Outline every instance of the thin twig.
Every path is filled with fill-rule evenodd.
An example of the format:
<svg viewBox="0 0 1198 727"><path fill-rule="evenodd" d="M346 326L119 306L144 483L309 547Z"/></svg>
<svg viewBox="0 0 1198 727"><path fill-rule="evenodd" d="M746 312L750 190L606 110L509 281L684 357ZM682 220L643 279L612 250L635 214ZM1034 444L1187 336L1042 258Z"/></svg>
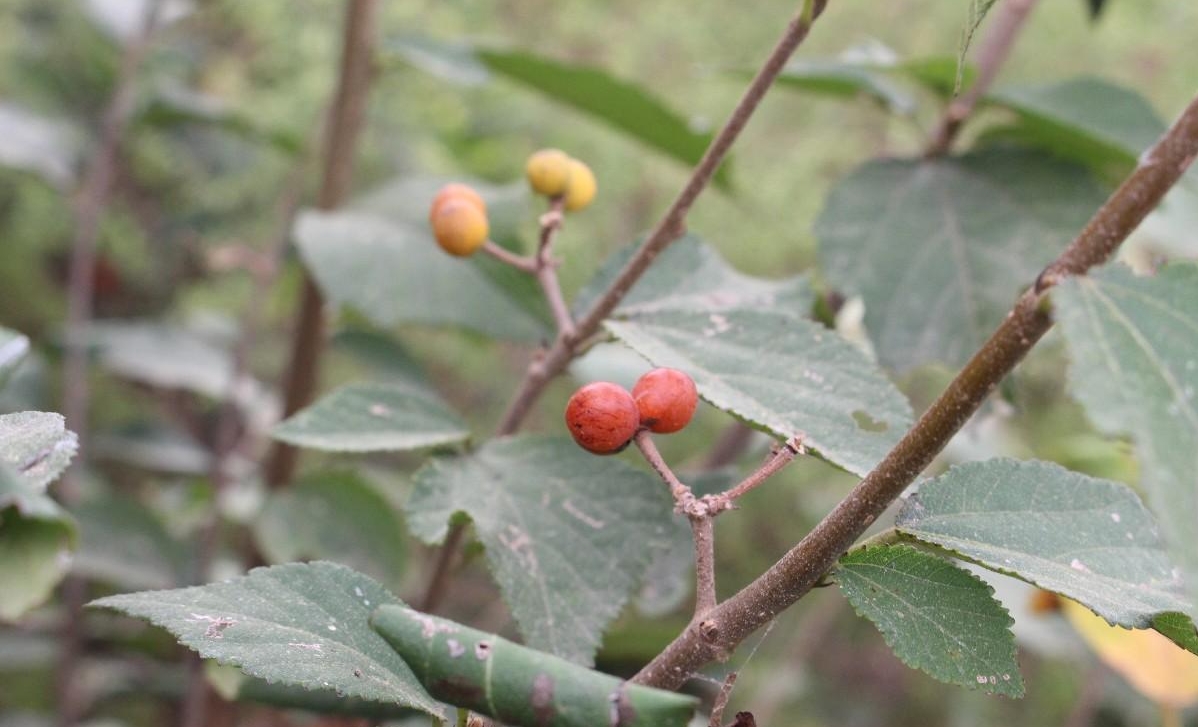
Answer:
<svg viewBox="0 0 1198 727"><path fill-rule="evenodd" d="M437 559L420 607L421 612L431 613L437 608L447 592L453 563L462 544L465 534L466 526L462 523L455 523L450 528L445 540L438 551Z"/></svg>
<svg viewBox="0 0 1198 727"><path fill-rule="evenodd" d="M825 8L828 0L810 2L790 21L784 33L748 87L724 126L714 138L680 193L637 251L608 288L579 322L573 335L559 335L545 356L532 363L501 421L500 432L509 435L517 429L550 380L562 372L577 353L578 342L590 338L661 252L684 233L686 217L695 201L706 188L787 61L806 36L813 22Z"/></svg>
<svg viewBox="0 0 1198 727"><path fill-rule="evenodd" d="M732 671L726 677L713 703L713 707L709 719L709 727L723 727L723 716L731 695L732 690L738 678L738 672Z"/></svg>
<svg viewBox="0 0 1198 727"><path fill-rule="evenodd" d="M555 322L558 338L573 339L576 333L575 323L562 294L556 271L556 264L552 258L552 249L556 236L562 225L564 205L564 198L559 196L552 199L550 211L541 217L541 230L536 258L536 276L551 310Z"/></svg>
<svg viewBox="0 0 1198 727"><path fill-rule="evenodd" d="M1069 247L1042 273L1035 287L1022 294L1007 317L926 412L865 479L804 538L766 572L712 611L711 617L721 625L721 633L714 643L701 637L694 628L688 628L634 678L636 682L664 688L679 688L697 668L735 647L743 639L809 592L845 551L903 491L915 479L982 404L992 391L1053 325L1043 292L1066 276L1079 275L1106 260L1179 179L1198 153L1198 98L1194 99L1153 148L1143 155L1139 165L1102 206Z"/></svg>
<svg viewBox="0 0 1198 727"><path fill-rule="evenodd" d="M101 118L98 142L74 201L74 231L68 277L65 353L63 368L63 411L67 427L74 431L82 447L81 454L55 486L56 494L67 504L74 504L80 497L76 476L87 460L90 396L88 377L88 345L84 333L93 316L95 275L101 216L109 201L121 143L135 109L137 77L151 46L162 3L155 0L147 5L139 34L125 48L113 91ZM76 724L83 711L77 673L83 638L81 612L86 595L86 582L71 575L64 583L62 591L65 616L54 685L58 710L57 723L64 726Z"/></svg>
<svg viewBox="0 0 1198 727"><path fill-rule="evenodd" d="M522 271L530 273L535 273L537 269L537 263L534 258L522 256L512 252L501 246L491 240L487 240L484 244L481 249L484 253L488 254L504 263Z"/></svg>
<svg viewBox="0 0 1198 727"><path fill-rule="evenodd" d="M349 0L346 9L337 88L330 108L323 151L322 177L316 206L324 211L340 207L350 193L358 139L364 123L369 92L374 73L374 50L377 32L378 0ZM323 296L309 273L305 270L300 304L292 345L284 391L284 416L291 416L310 402L316 389L320 361L324 346L326 325ZM264 479L272 488L284 487L292 480L299 452L291 445L275 441L267 459Z"/></svg>
<svg viewBox="0 0 1198 727"><path fill-rule="evenodd" d="M1006 59L1026 20L1038 0L1007 0L1001 3L990 29L978 49L976 58L977 78L967 91L949 104L944 113L925 150L925 157L941 156L947 153L965 121L989 89Z"/></svg>
<svg viewBox="0 0 1198 727"><path fill-rule="evenodd" d="M735 486L722 494L712 497L713 502L712 515L716 514L729 508L740 497L746 494L771 477L791 462L797 456L806 452L800 436L796 436L785 442L756 470Z"/></svg>
<svg viewBox="0 0 1198 727"><path fill-rule="evenodd" d="M636 433L633 440L635 444L652 467L668 486L676 504L676 511L685 514L689 504L696 500L689 486L680 481L665 461L653 441L649 430L643 429Z"/></svg>
<svg viewBox="0 0 1198 727"><path fill-rule="evenodd" d="M709 611L715 607L717 602L714 557L714 518L710 516L690 517L695 553L696 581L695 618L701 621Z"/></svg>

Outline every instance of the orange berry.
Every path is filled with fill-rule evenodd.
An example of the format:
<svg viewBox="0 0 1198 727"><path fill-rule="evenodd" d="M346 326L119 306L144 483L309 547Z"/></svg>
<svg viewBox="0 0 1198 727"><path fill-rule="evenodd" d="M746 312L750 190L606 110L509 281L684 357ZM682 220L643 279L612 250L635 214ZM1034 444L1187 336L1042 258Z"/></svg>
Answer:
<svg viewBox="0 0 1198 727"><path fill-rule="evenodd" d="M479 194L474 189L467 185L459 183L451 183L442 187L435 196L430 206L429 221L431 225L441 206L450 200L459 199L468 201L479 209L485 215L487 211L485 202Z"/></svg>
<svg viewBox="0 0 1198 727"><path fill-rule="evenodd" d="M631 394L621 386L608 382L595 382L581 387L571 397L565 410L565 421L572 436L581 447L593 453L602 455L613 454L624 449L639 429L640 418Z"/></svg>
<svg viewBox="0 0 1198 727"><path fill-rule="evenodd" d="M489 226L485 212L466 198L452 198L443 202L437 209L431 222L434 235L441 248L451 255L462 257L471 255L486 242L489 234Z"/></svg>
<svg viewBox="0 0 1198 727"><path fill-rule="evenodd" d="M534 192L549 197L556 197L566 192L570 174L570 157L560 150L556 149L543 149L532 154L527 160L525 170L528 181Z"/></svg>
<svg viewBox="0 0 1198 727"><path fill-rule="evenodd" d="M689 423L697 407L698 399L696 387L692 379L684 372L669 368L657 368L643 375L636 383L631 393L638 409L641 425L656 433L671 433L681 430Z"/></svg>
<svg viewBox="0 0 1198 727"><path fill-rule="evenodd" d="M567 187L565 193L564 204L566 211L575 211L583 209L591 203L595 196L597 188L596 179L591 169L584 163L575 159L570 159L568 167L568 178Z"/></svg>

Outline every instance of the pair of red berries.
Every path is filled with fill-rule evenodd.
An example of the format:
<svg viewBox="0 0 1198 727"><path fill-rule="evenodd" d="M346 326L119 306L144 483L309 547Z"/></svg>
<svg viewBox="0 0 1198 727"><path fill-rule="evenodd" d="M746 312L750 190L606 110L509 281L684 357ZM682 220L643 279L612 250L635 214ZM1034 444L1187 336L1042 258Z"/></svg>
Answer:
<svg viewBox="0 0 1198 727"><path fill-rule="evenodd" d="M647 373L637 381L631 393L619 385L608 382L597 382L585 385L575 392L567 404L565 418L571 435L581 447L595 454L614 454L624 449L638 431L644 428L657 433L673 433L685 427L694 414L698 401L695 384L688 375L675 369L659 368Z"/></svg>

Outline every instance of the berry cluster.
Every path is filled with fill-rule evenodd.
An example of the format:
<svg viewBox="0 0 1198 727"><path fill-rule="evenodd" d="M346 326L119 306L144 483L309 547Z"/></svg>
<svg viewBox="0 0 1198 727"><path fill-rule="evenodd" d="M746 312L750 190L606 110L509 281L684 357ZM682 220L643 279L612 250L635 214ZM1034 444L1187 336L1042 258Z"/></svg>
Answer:
<svg viewBox="0 0 1198 727"><path fill-rule="evenodd" d="M683 429L692 418L698 403L697 391L693 380L684 372L668 368L657 368L644 375L636 382L631 393L619 385L608 382L595 382L581 387L569 400L564 414L567 426L575 441L586 450L600 455L613 454L623 450L640 429L645 429L657 433L671 433Z"/></svg>

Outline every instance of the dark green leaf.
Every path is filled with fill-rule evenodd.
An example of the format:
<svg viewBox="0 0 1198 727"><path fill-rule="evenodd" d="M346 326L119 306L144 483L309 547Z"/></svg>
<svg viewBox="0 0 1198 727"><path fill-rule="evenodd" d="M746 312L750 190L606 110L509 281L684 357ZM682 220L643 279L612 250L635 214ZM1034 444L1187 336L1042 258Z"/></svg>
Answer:
<svg viewBox="0 0 1198 727"><path fill-rule="evenodd" d="M441 402L434 393L401 384L358 383L342 386L273 428L272 437L302 447L325 450L358 452L411 450L461 442L470 436L463 422Z"/></svg>
<svg viewBox="0 0 1198 727"><path fill-rule="evenodd" d="M1172 566L1157 533L1155 521L1132 490L1124 485L1075 473L1051 463L999 459L956 466L943 475L921 485L918 493L907 500L895 521L899 532L946 549L988 568L1005 573L1080 602L1111 623L1130 628L1149 628L1162 613L1195 614L1184 593L1179 572Z"/></svg>
<svg viewBox="0 0 1198 727"><path fill-rule="evenodd" d="M1085 170L1034 153L995 150L935 160L886 160L867 163L835 187L816 223L822 267L829 282L849 295L861 295L866 305L865 323L883 364L902 371L930 362L961 366L1006 314L1021 289L1031 284L1041 269L1076 234L1105 196Z"/></svg>
<svg viewBox="0 0 1198 727"><path fill-rule="evenodd" d="M36 490L42 491L67 468L78 447L76 435L65 428L65 420L60 414L44 412L20 412L11 414L0 415L0 463L12 469Z"/></svg>
<svg viewBox="0 0 1198 727"><path fill-rule="evenodd" d="M1010 629L1013 620L985 582L948 561L907 546L877 546L854 550L841 559L834 578L855 609L877 626L896 655L906 663L944 682L1006 696L1021 697L1024 689L1016 657L1015 639Z"/></svg>
<svg viewBox="0 0 1198 727"><path fill-rule="evenodd" d="M472 520L495 578L528 643L574 661L590 663L603 630L638 586L653 553L662 546L671 525L670 499L662 482L614 458L596 456L582 450L567 438L528 436L491 441L469 456L436 458L418 472L406 510L411 531L430 544L444 539L450 520L463 513Z"/></svg>
<svg viewBox="0 0 1198 727"><path fill-rule="evenodd" d="M406 549L402 523L389 502L365 480L353 473L320 473L307 476L292 486L273 493L254 526L254 533L260 550L270 563L312 559L331 560L351 567L389 584L396 584L404 566Z"/></svg>
<svg viewBox="0 0 1198 727"><path fill-rule="evenodd" d="M779 75L777 80L780 87L792 87L800 90L833 96L854 98L862 97L874 100L895 114L910 115L915 111L917 105L914 98L885 75L885 68L875 64L864 64L833 60L796 60L788 64Z"/></svg>
<svg viewBox="0 0 1198 727"><path fill-rule="evenodd" d="M776 280L758 278L741 273L733 268L712 248L695 235L688 234L667 247L622 300L616 315L667 310L694 311L720 311L742 308L758 309L774 308L802 316L810 308L814 297L807 277L802 275ZM577 315L582 316L610 285L637 249L638 245L630 245L614 253L577 295L572 306Z"/></svg>
<svg viewBox="0 0 1198 727"><path fill-rule="evenodd" d="M219 583L174 590L133 593L107 597L92 602L92 606L114 609L149 621L170 631L186 646L219 663L236 665L252 676L279 683L336 693L340 696L410 706L441 718L441 707L426 692L407 665L369 625L369 614L381 604L399 604L398 600L372 579L339 565L321 562L257 568L245 576Z"/></svg>
<svg viewBox="0 0 1198 727"><path fill-rule="evenodd" d="M1198 310L1198 264L1178 262L1163 267L1155 277L1136 277L1122 265L1113 265L1090 276L1070 279L1054 292L1053 299L1072 362L1069 372L1070 389L1099 429L1110 435L1131 435L1142 463L1143 484L1174 559L1182 568L1192 597L1198 599L1198 481Z"/></svg>
<svg viewBox="0 0 1198 727"><path fill-rule="evenodd" d="M0 584L0 620L12 620L46 600L68 570L75 534L73 522L43 490L23 477L4 463L0 463Z"/></svg>
<svg viewBox="0 0 1198 727"><path fill-rule="evenodd" d="M115 496L88 501L71 509L78 522L81 538L81 546L72 565L73 572L125 588L167 588L186 583L190 550L170 535L161 520L151 511L132 498Z"/></svg>
<svg viewBox="0 0 1198 727"><path fill-rule="evenodd" d="M686 727L698 701L693 697L637 685L454 622L398 606L381 606L372 618L372 624L410 665L433 695L452 704L486 714L516 727L594 727L601 724L619 727Z"/></svg>
<svg viewBox="0 0 1198 727"><path fill-rule="evenodd" d="M856 474L865 475L903 434L912 418L907 400L858 349L825 327L792 313L777 311L732 310L721 312L666 311L635 313L605 322L607 329L655 365L681 369L693 377L701 397L718 408L784 439L802 432L805 444L827 461Z"/></svg>
<svg viewBox="0 0 1198 727"><path fill-rule="evenodd" d="M476 83L484 81L483 68L513 80L605 123L688 166L694 166L701 158L711 139L711 134L693 131L690 123L641 86L615 77L600 68L558 61L524 51L476 48L440 43L425 37L406 36L389 41L388 46L414 65L452 80ZM727 183L725 168L716 174L717 181Z"/></svg>
<svg viewBox="0 0 1198 727"><path fill-rule="evenodd" d="M452 258L438 248L427 228L408 226L365 213L348 211L331 213L307 211L300 215L293 234L306 264L327 297L335 303L352 306L377 325L386 326L407 322L465 327L493 337L525 341L542 339L549 331L542 319L532 314L471 261Z"/></svg>

